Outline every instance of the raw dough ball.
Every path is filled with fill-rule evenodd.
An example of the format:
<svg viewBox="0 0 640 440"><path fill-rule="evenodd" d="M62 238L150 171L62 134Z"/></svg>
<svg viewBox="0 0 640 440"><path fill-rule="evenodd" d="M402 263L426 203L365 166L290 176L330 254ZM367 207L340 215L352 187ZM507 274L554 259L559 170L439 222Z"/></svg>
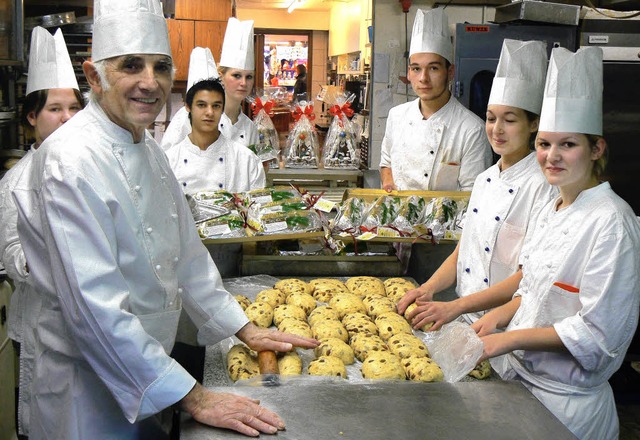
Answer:
<svg viewBox="0 0 640 440"><path fill-rule="evenodd" d="M323 376L337 376L347 379L347 373L344 363L339 358L331 356L322 356L317 359L311 361L308 367L308 372L310 375Z"/></svg>
<svg viewBox="0 0 640 440"><path fill-rule="evenodd" d="M279 374L283 376L289 376L300 375L302 372L302 360L298 354L295 350L290 352L285 353L278 357L278 364Z"/></svg>
<svg viewBox="0 0 640 440"><path fill-rule="evenodd" d="M404 315L405 319L410 323L408 316L409 316L409 312L416 308L418 306L414 303L411 303L406 309ZM430 322L422 326L420 329L421 330L426 332L427 331L434 325L434 322Z"/></svg>
<svg viewBox="0 0 640 440"><path fill-rule="evenodd" d="M299 320L294 318L285 318L278 327L280 331L304 337L312 338L313 334L310 326L304 321Z"/></svg>
<svg viewBox="0 0 640 440"><path fill-rule="evenodd" d="M385 343L379 336L366 333L356 333L351 339L350 344L354 351L356 358L362 362L372 353L380 351L389 351L388 347Z"/></svg>
<svg viewBox="0 0 640 440"><path fill-rule="evenodd" d="M365 379L406 379L406 373L398 357L392 353L383 351L370 354L363 363L361 368L362 374Z"/></svg>
<svg viewBox="0 0 640 440"><path fill-rule="evenodd" d="M394 335L387 340L387 344L391 352L395 354L402 359L413 356L422 357L430 356L427 348L421 339L411 334L399 333Z"/></svg>
<svg viewBox="0 0 640 440"><path fill-rule="evenodd" d="M271 305L272 308L285 303L285 294L278 289L266 289L258 293L256 297L256 302L260 301L261 302L265 302Z"/></svg>
<svg viewBox="0 0 640 440"><path fill-rule="evenodd" d="M342 322L351 337L352 337L357 333L366 333L376 335L378 334L378 330L376 325L366 314L357 312L348 314L343 317Z"/></svg>
<svg viewBox="0 0 640 440"><path fill-rule="evenodd" d="M374 319L384 313L391 312L396 314L396 307L394 302L389 298L377 295L372 295L369 299L369 301L364 301L367 308L367 314Z"/></svg>
<svg viewBox="0 0 640 440"><path fill-rule="evenodd" d="M339 293L350 293L347 287L341 281L334 279L316 279L309 282L314 288L313 296L317 301L321 302L328 303L333 296Z"/></svg>
<svg viewBox="0 0 640 440"><path fill-rule="evenodd" d="M296 292L290 294L286 299L286 303L291 305L295 305L301 307L305 312L305 316L310 314L312 310L316 309L316 302L312 295L305 293L300 292Z"/></svg>
<svg viewBox="0 0 640 440"><path fill-rule="evenodd" d="M275 325L279 327L280 323L286 318L293 318L302 321L306 322L306 313L301 307L287 304L277 306L274 310L274 314L273 319Z"/></svg>
<svg viewBox="0 0 640 440"><path fill-rule="evenodd" d="M336 338L329 338L321 340L321 345L315 348L315 357L328 356L338 357L345 365L350 365L354 363L354 350L345 342Z"/></svg>
<svg viewBox="0 0 640 440"><path fill-rule="evenodd" d="M308 318L308 323L313 327L317 323L321 321L329 320L338 321L339 317L336 311L332 307L328 306L320 306L313 310L310 314Z"/></svg>
<svg viewBox="0 0 640 440"><path fill-rule="evenodd" d="M357 312L366 313L366 308L364 304L361 299L357 296L352 294L337 294L330 300L329 304L332 308L336 310L340 318L344 317L347 314Z"/></svg>
<svg viewBox="0 0 640 440"><path fill-rule="evenodd" d="M275 288L281 290L287 296L294 292L301 292L309 294L313 294L313 286L299 279L290 278L292 279L287 279L281 280L275 283Z"/></svg>
<svg viewBox="0 0 640 440"><path fill-rule="evenodd" d="M412 381L421 382L441 382L444 378L443 373L439 366L429 357L422 357L412 356L407 358L402 359L401 363L405 370L407 378Z"/></svg>
<svg viewBox="0 0 640 440"><path fill-rule="evenodd" d="M260 327L266 328L272 325L273 320L274 312L272 308L269 304L261 302L254 302L245 308L245 313L251 322Z"/></svg>
<svg viewBox="0 0 640 440"><path fill-rule="evenodd" d="M346 343L349 339L348 332L340 321L325 320L317 323L312 329L314 338L318 340L329 338L336 338L341 340Z"/></svg>
<svg viewBox="0 0 640 440"><path fill-rule="evenodd" d="M357 295L362 298L368 294L373 293L385 296L386 294L383 282L376 277L366 276L356 276L347 280L345 284L353 294Z"/></svg>
<svg viewBox="0 0 640 440"><path fill-rule="evenodd" d="M375 319L375 323L378 328L378 331L381 338L386 341L392 336L399 333L403 333L412 334L412 330L408 322L401 316L394 312L388 312L382 314Z"/></svg>
<svg viewBox="0 0 640 440"><path fill-rule="evenodd" d="M405 293L409 290L415 289L417 287L411 281L400 278L390 278L386 280L385 279L384 283L386 295L396 303L403 297Z"/></svg>
<svg viewBox="0 0 640 440"><path fill-rule="evenodd" d="M239 303L243 310L245 310L247 306L248 306L251 304L251 300L247 297L243 295L234 295L234 297L238 303Z"/></svg>
<svg viewBox="0 0 640 440"><path fill-rule="evenodd" d="M256 354L247 347L242 344L237 344L231 348L227 354L227 363L229 376L234 381L251 378L259 374L259 368Z"/></svg>
<svg viewBox="0 0 640 440"><path fill-rule="evenodd" d="M488 360L484 360L473 369L468 375L473 377L477 379L484 379L488 378L491 374L492 370L491 366Z"/></svg>

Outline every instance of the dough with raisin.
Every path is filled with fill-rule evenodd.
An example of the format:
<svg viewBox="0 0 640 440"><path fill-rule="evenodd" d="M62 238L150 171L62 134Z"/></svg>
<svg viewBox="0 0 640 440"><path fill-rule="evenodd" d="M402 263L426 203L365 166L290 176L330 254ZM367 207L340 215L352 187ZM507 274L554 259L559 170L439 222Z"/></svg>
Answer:
<svg viewBox="0 0 640 440"><path fill-rule="evenodd" d="M286 303L290 305L295 305L300 307L304 310L307 317L316 307L316 301L311 294L304 293L300 292L296 292L290 294L286 299Z"/></svg>
<svg viewBox="0 0 640 440"><path fill-rule="evenodd" d="M402 359L401 362L405 370L407 378L412 381L421 382L439 382L443 380L444 376L442 371L435 361L428 357L422 357L413 356Z"/></svg>
<svg viewBox="0 0 640 440"><path fill-rule="evenodd" d="M249 379L258 375L259 373L259 368L256 354L243 344L237 344L232 347L227 354L227 365L229 376L233 381Z"/></svg>
<svg viewBox="0 0 640 440"><path fill-rule="evenodd" d="M351 337L352 337L357 333L366 333L376 335L378 334L378 330L375 324L367 314L357 312L348 314L343 317L342 322Z"/></svg>
<svg viewBox="0 0 640 440"><path fill-rule="evenodd" d="M273 320L274 324L279 327L280 323L286 318L293 318L302 321L306 322L307 315L305 311L300 307L294 305L284 304L278 306L274 309L274 313Z"/></svg>
<svg viewBox="0 0 640 440"><path fill-rule="evenodd" d="M362 362L372 353L380 351L389 351L389 349L385 342L377 335L374 335L366 333L357 333L350 339L350 346L353 348L355 357Z"/></svg>
<svg viewBox="0 0 640 440"><path fill-rule="evenodd" d="M399 333L392 336L387 340L387 344L391 352L395 354L402 359L413 356L422 357L430 356L429 355L428 349L421 339L411 334Z"/></svg>
<svg viewBox="0 0 640 440"><path fill-rule="evenodd" d="M280 305L285 303L286 298L284 293L278 289L266 289L258 293L256 297L256 302L260 301L261 302L265 302L271 305L272 309Z"/></svg>
<svg viewBox="0 0 640 440"><path fill-rule="evenodd" d="M309 294L313 294L313 286L305 281L298 279L293 278L289 279L284 279L279 281L275 283L274 287L282 291L287 296L295 292L300 292Z"/></svg>
<svg viewBox="0 0 640 440"><path fill-rule="evenodd" d="M251 322L260 327L266 328L272 325L274 314L274 312L272 308L269 304L261 302L255 302L246 307L244 312Z"/></svg>
<svg viewBox="0 0 640 440"><path fill-rule="evenodd" d="M491 374L492 370L491 366L488 360L484 360L475 367L468 375L477 379L484 379L488 378Z"/></svg>
<svg viewBox="0 0 640 440"><path fill-rule="evenodd" d="M333 338L322 339L319 346L314 349L316 357L327 356L332 356L337 357L346 365L350 365L354 363L354 351L347 343L340 339Z"/></svg>
<svg viewBox="0 0 640 440"><path fill-rule="evenodd" d="M406 309L404 313L404 316L407 321L410 322L408 316L409 316L409 312L416 308L418 306L414 303L411 303ZM422 326L420 329L421 330L425 332L429 330L434 324L434 322L430 322Z"/></svg>
<svg viewBox="0 0 640 440"><path fill-rule="evenodd" d="M339 358L332 356L322 356L310 362L308 368L308 372L310 375L321 376L337 376L347 379L347 373L345 365Z"/></svg>
<svg viewBox="0 0 640 440"><path fill-rule="evenodd" d="M310 326L304 321L299 320L294 318L286 318L280 322L278 328L280 331L304 337L313 338L313 333Z"/></svg>
<svg viewBox="0 0 640 440"><path fill-rule="evenodd" d="M349 340L349 335L343 324L339 321L325 320L318 323L312 327L313 337L318 340L329 338L336 338L346 342Z"/></svg>
<svg viewBox="0 0 640 440"><path fill-rule="evenodd" d="M339 321L339 317L336 311L332 307L328 306L320 306L313 310L309 315L308 319L308 323L313 327L317 322L328 320Z"/></svg>
<svg viewBox="0 0 640 440"><path fill-rule="evenodd" d="M401 316L394 312L388 312L380 315L374 321L378 329L379 336L385 341L395 334L402 333L412 334L412 330L411 327L404 317Z"/></svg>
<svg viewBox="0 0 640 440"><path fill-rule="evenodd" d="M251 304L251 300L247 297L243 295L234 295L234 297L238 303L239 303L243 310L245 310L247 306L248 306Z"/></svg>
<svg viewBox="0 0 640 440"><path fill-rule="evenodd" d="M278 363L279 374L283 376L291 376L300 375L302 372L302 361L300 357L297 352L295 350L278 355L279 356L277 361Z"/></svg>
<svg viewBox="0 0 640 440"><path fill-rule="evenodd" d="M357 276L348 279L345 284L352 293L362 298L368 294L373 293L385 296L386 293L383 282L379 278L370 276Z"/></svg>
<svg viewBox="0 0 640 440"><path fill-rule="evenodd" d="M361 313L366 313L366 308L361 298L355 295L351 294L337 294L330 300L329 304L338 314L341 319L346 315L350 313L360 312Z"/></svg>
<svg viewBox="0 0 640 440"><path fill-rule="evenodd" d="M363 361L361 369L363 377L366 379L397 379L406 380L406 373L398 357L394 353L383 351L372 353Z"/></svg>

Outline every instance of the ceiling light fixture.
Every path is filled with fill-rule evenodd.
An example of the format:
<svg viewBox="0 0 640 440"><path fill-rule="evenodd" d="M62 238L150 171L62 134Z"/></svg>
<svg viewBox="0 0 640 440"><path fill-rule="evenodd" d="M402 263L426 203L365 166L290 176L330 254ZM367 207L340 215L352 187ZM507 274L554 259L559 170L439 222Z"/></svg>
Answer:
<svg viewBox="0 0 640 440"><path fill-rule="evenodd" d="M292 1L287 10L288 13L292 13L302 2L302 0L292 0Z"/></svg>

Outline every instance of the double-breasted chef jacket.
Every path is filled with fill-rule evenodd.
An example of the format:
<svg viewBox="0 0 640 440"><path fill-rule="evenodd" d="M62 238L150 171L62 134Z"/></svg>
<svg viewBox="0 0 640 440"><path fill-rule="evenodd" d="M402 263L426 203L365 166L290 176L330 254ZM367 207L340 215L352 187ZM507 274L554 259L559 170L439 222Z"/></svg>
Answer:
<svg viewBox="0 0 640 440"><path fill-rule="evenodd" d="M226 113L222 114L219 125L219 129L223 136L230 140L241 144L247 147L251 147L257 145L259 142L258 130L255 124L248 116L241 112L240 113L237 122L233 124Z"/></svg>
<svg viewBox="0 0 640 440"><path fill-rule="evenodd" d="M196 232L186 199L170 168L165 155L148 133L140 143L133 143L131 133L110 121L97 103L91 101L88 106L49 137L36 152L31 173L22 175L13 192L19 213L18 230L34 283L43 300L36 330L36 358L31 407L31 435L35 438L145 438L146 418L179 401L192 389L196 381L168 354L173 345L180 312L183 306L198 329L198 342L203 345L215 343L241 329L248 321L239 305L224 288L218 272Z"/></svg>
<svg viewBox="0 0 640 440"><path fill-rule="evenodd" d="M192 143L188 136L178 144L166 151L170 166L185 193L192 194L200 191L213 190L225 190L236 193L266 187L266 178L262 164L257 155L243 145L229 140L224 135L220 134L219 138L204 151Z"/></svg>
<svg viewBox="0 0 640 440"><path fill-rule="evenodd" d="M622 363L637 326L640 303L640 224L630 206L612 191L608 182L582 192L572 204L556 211L559 199L551 201L540 213L531 236L523 248L520 259L523 277L516 295L521 296L521 304L506 330L553 326L569 353L518 350L507 355L507 379L518 378L579 438L609 439L618 437L618 422L614 399L608 380Z"/></svg>
<svg viewBox="0 0 640 440"><path fill-rule="evenodd" d="M382 147L380 167L391 168L396 186L400 190L470 191L477 176L492 164L492 151L486 135L483 121L460 103L452 96L445 105L426 120L419 109L419 98L410 102L396 106L389 111Z"/></svg>

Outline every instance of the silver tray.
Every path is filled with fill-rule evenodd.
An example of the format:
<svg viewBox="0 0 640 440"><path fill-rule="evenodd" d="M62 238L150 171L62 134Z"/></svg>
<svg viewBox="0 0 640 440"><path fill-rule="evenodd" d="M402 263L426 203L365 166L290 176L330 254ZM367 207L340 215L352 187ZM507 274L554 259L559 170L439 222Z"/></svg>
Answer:
<svg viewBox="0 0 640 440"><path fill-rule="evenodd" d="M194 215L195 224L199 224L209 220L229 214L230 212L228 209L220 206L205 204L198 201L195 206L195 213L192 208L192 212Z"/></svg>

